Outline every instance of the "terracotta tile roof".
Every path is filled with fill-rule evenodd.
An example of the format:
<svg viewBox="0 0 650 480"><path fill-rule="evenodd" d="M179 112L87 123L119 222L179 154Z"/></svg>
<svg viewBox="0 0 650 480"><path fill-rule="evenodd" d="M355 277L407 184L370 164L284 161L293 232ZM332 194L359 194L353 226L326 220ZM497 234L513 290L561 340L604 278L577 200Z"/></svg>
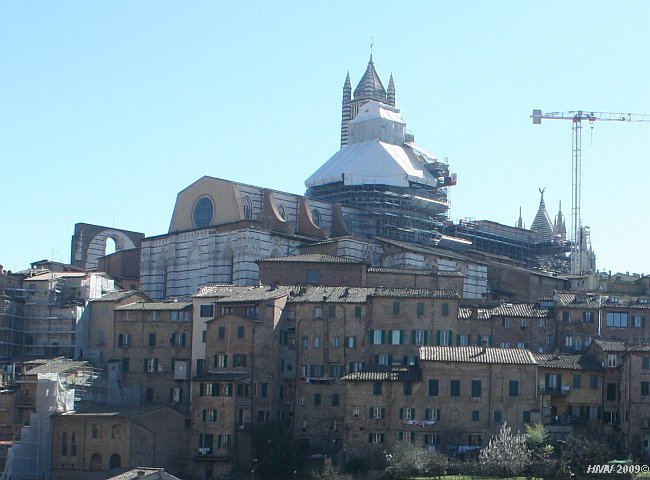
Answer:
<svg viewBox="0 0 650 480"><path fill-rule="evenodd" d="M471 319L473 309L468 307L459 307L458 312L458 319ZM490 318L490 309L479 308L475 311L477 311L477 315L478 319L486 320Z"/></svg>
<svg viewBox="0 0 650 480"><path fill-rule="evenodd" d="M622 352L626 351L626 344L624 340L620 340L595 339L592 344L599 346L603 351L610 352Z"/></svg>
<svg viewBox="0 0 650 480"><path fill-rule="evenodd" d="M358 264L362 264L366 262L345 257L322 254L303 254L301 255L274 257L264 258L257 260L258 263L269 262L273 262L284 263L288 262L295 263L335 263Z"/></svg>
<svg viewBox="0 0 650 480"><path fill-rule="evenodd" d="M429 276L448 277L457 277L461 278L465 276L460 271L447 271L443 270L433 271L430 269L417 269L399 268L377 267L369 267L367 271L370 273L402 274L405 275Z"/></svg>
<svg viewBox="0 0 650 480"><path fill-rule="evenodd" d="M220 303L245 302L259 301L282 297L288 294L297 287L280 286L275 288L267 285L257 286L243 286L221 285L212 285L199 288L199 291L192 297L199 298L205 298L216 297Z"/></svg>
<svg viewBox="0 0 650 480"><path fill-rule="evenodd" d="M533 353L533 355L540 367L560 369L583 370L588 370L599 371L604 370L598 361L584 355L578 354Z"/></svg>
<svg viewBox="0 0 650 480"><path fill-rule="evenodd" d="M24 372L25 375L36 375L42 373L63 373L79 369L87 368L88 369L92 368L90 364L86 361L78 361L61 358L49 360L42 364L34 367Z"/></svg>
<svg viewBox="0 0 650 480"><path fill-rule="evenodd" d="M511 364L532 365L536 364L535 359L530 351L525 349L505 348L499 348L487 347L484 352L482 346L426 346L419 349L421 361L453 362L470 363Z"/></svg>
<svg viewBox="0 0 650 480"><path fill-rule="evenodd" d="M392 288L375 288L371 296L376 297L388 297L411 298L427 298L450 299L459 299L460 297L459 293L450 289L440 289L436 290L420 289Z"/></svg>
<svg viewBox="0 0 650 480"><path fill-rule="evenodd" d="M497 307L490 309L490 316L524 317L533 318L544 318L548 316L549 310L544 308L540 308L532 304L519 304L505 303Z"/></svg>
<svg viewBox="0 0 650 480"><path fill-rule="evenodd" d="M387 372L365 371L351 373L341 378L344 381L400 381L400 374L395 372Z"/></svg>
<svg viewBox="0 0 650 480"><path fill-rule="evenodd" d="M375 290L374 288L352 287L337 287L315 286L306 286L302 287L295 287L290 294L288 301L290 303L322 303L324 298L327 303L366 303L368 298Z"/></svg>
<svg viewBox="0 0 650 480"><path fill-rule="evenodd" d="M31 277L25 278L24 281L44 281L62 278L83 278L88 274L81 272L47 272L45 273L39 274Z"/></svg>
<svg viewBox="0 0 650 480"><path fill-rule="evenodd" d="M602 294L589 292L581 293L562 291L556 291L552 298L556 302L556 306L564 308L593 309L601 307L608 309L623 308L646 309L650 309L650 298L643 296L632 296L628 295L611 293L606 295Z"/></svg>
<svg viewBox="0 0 650 480"><path fill-rule="evenodd" d="M376 267L369 267L367 271L370 273L376 273L399 274L409 275L426 276L433 276L438 275L430 269L412 269L398 268Z"/></svg>
<svg viewBox="0 0 650 480"><path fill-rule="evenodd" d="M419 367L415 366L376 366L357 372L351 373L342 378L342 380L351 381L400 381L419 380L421 377L421 373Z"/></svg>
<svg viewBox="0 0 650 480"><path fill-rule="evenodd" d="M121 290L123 291L118 291L107 293L101 297L91 300L93 302L103 302L107 301L111 302L115 301L119 301L129 297L130 296L135 294L139 294L144 295L144 293L136 290Z"/></svg>
<svg viewBox="0 0 650 480"><path fill-rule="evenodd" d="M192 302L187 302L180 301L176 302L135 302L125 305L119 306L114 309L116 311L139 311L143 310L148 311L174 311L183 310L192 306Z"/></svg>
<svg viewBox="0 0 650 480"><path fill-rule="evenodd" d="M477 313L478 319L485 320L495 316L506 317L529 318L545 318L549 316L549 309L539 307L534 304L516 304L506 303L499 306L491 308L478 308ZM460 319L467 319L471 318L473 308L467 307L463 307L459 308L458 317Z"/></svg>
<svg viewBox="0 0 650 480"><path fill-rule="evenodd" d="M138 467L112 477L108 477L108 480L135 480L137 479L154 480L162 479L171 480L179 478L165 472L163 468L145 467Z"/></svg>

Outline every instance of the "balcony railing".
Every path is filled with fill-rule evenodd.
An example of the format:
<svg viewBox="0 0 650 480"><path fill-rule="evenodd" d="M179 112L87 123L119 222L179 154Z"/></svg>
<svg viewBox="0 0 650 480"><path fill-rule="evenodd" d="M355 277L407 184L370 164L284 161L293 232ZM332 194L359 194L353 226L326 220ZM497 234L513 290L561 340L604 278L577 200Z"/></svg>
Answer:
<svg viewBox="0 0 650 480"><path fill-rule="evenodd" d="M555 395L568 395L570 392L571 388L569 385L559 386L550 386L546 385L541 389L541 393Z"/></svg>

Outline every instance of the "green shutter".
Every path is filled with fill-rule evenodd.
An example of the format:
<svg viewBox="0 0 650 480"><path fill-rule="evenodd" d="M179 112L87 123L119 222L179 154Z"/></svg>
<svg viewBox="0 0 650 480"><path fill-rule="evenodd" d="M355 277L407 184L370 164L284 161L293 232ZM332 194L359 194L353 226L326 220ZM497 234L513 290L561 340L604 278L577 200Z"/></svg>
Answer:
<svg viewBox="0 0 650 480"><path fill-rule="evenodd" d="M429 332L428 330L424 330L424 345L428 345L429 343Z"/></svg>
<svg viewBox="0 0 650 480"><path fill-rule="evenodd" d="M441 411L442 410L438 409L436 411L436 417L437 421L440 421L441 419Z"/></svg>
<svg viewBox="0 0 650 480"><path fill-rule="evenodd" d="M442 331L438 330L436 332L436 345L440 346L441 344L441 332Z"/></svg>
<svg viewBox="0 0 650 480"><path fill-rule="evenodd" d="M381 330L381 344L385 344L386 342L387 331L385 330Z"/></svg>
<svg viewBox="0 0 650 480"><path fill-rule="evenodd" d="M409 418L414 419L415 419L415 408L412 408L410 409L411 417Z"/></svg>
<svg viewBox="0 0 650 480"><path fill-rule="evenodd" d="M449 330L448 333L449 334L448 336L449 346L453 345L452 344L453 335L453 331L451 330Z"/></svg>
<svg viewBox="0 0 650 480"><path fill-rule="evenodd" d="M412 330L412 334L411 339L413 345L417 344L416 343L416 330Z"/></svg>
<svg viewBox="0 0 650 480"><path fill-rule="evenodd" d="M383 406L381 409L381 417L382 419L385 418L385 409Z"/></svg>
<svg viewBox="0 0 650 480"><path fill-rule="evenodd" d="M369 418L371 418L372 420L373 416L373 409L371 406L369 409Z"/></svg>
<svg viewBox="0 0 650 480"><path fill-rule="evenodd" d="M144 362L143 369L144 372L147 372L148 360L147 358L144 358Z"/></svg>
<svg viewBox="0 0 650 480"><path fill-rule="evenodd" d="M457 334L456 337L456 345L459 346L461 345L461 338L460 334Z"/></svg>
<svg viewBox="0 0 650 480"><path fill-rule="evenodd" d="M406 335L404 330L400 330L400 344L404 344L405 342Z"/></svg>
<svg viewBox="0 0 650 480"><path fill-rule="evenodd" d="M430 410L431 409L427 408L425 410L425 420L429 420L430 416L430 414L429 416Z"/></svg>
<svg viewBox="0 0 650 480"><path fill-rule="evenodd" d="M399 418L402 419L404 418L404 410L405 409L401 408L399 410Z"/></svg>
<svg viewBox="0 0 650 480"><path fill-rule="evenodd" d="M370 330L370 334L369 341L370 345L373 345L374 343L374 330Z"/></svg>

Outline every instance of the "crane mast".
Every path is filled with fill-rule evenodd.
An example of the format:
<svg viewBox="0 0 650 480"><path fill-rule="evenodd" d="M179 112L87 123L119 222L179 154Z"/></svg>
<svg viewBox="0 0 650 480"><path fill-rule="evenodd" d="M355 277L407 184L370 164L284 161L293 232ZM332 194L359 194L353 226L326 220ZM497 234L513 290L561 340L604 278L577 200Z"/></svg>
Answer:
<svg viewBox="0 0 650 480"><path fill-rule="evenodd" d="M542 119L553 120L568 120L572 122L572 211L571 239L572 244L571 255L571 273L578 274L586 273L586 266L584 260L586 253L586 240L582 226L581 215L581 146L582 142L581 138L582 122L587 121L591 124L597 121L634 122L650 122L650 115L623 113L577 111L543 113L541 110L535 109L532 114L533 124L541 124Z"/></svg>

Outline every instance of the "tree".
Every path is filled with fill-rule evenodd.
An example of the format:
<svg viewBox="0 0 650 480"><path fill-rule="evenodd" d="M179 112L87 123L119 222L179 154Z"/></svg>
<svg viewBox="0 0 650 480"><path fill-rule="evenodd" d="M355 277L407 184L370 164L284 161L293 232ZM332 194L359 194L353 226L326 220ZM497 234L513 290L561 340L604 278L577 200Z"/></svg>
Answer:
<svg viewBox="0 0 650 480"><path fill-rule="evenodd" d="M550 469L553 462L550 458L554 449L548 442L549 435L542 423L531 425L526 425L525 439L526 445L531 453L531 471L534 476L542 476L546 471Z"/></svg>
<svg viewBox="0 0 650 480"><path fill-rule="evenodd" d="M560 468L561 471L568 471L580 477L589 478L587 474L587 465L599 465L606 464L610 456L610 452L607 446L599 441L595 438L589 438L579 435L570 435L561 443Z"/></svg>
<svg viewBox="0 0 650 480"><path fill-rule="evenodd" d="M395 446L391 452L386 456L387 464L385 472L385 478L398 479L408 478L416 476L441 476L447 466L448 461L446 456L434 451L430 451L423 447L410 444L400 443Z"/></svg>
<svg viewBox="0 0 650 480"><path fill-rule="evenodd" d="M526 445L525 436L520 434L513 434L510 427L504 423L501 428L499 434L491 439L487 447L483 448L479 455L479 463L482 469L486 474L516 477L531 465L531 453Z"/></svg>

